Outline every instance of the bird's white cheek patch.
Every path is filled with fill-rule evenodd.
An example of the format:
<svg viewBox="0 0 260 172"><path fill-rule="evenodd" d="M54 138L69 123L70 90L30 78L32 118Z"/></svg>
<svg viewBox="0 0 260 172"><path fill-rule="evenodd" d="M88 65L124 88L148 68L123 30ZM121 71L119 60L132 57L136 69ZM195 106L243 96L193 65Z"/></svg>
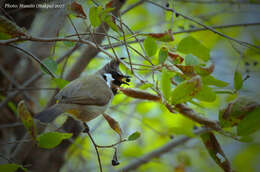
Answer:
<svg viewBox="0 0 260 172"><path fill-rule="evenodd" d="M111 74L110 73L106 73L104 74L106 77L106 82L109 88L111 87L111 81L113 81L114 80Z"/></svg>

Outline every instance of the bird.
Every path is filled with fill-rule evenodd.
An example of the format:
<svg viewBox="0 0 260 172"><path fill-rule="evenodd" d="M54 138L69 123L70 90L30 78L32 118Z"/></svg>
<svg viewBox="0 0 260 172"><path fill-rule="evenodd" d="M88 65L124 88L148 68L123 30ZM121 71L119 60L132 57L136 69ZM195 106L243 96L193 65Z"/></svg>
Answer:
<svg viewBox="0 0 260 172"><path fill-rule="evenodd" d="M104 113L108 108L113 98L117 93L118 88L123 84L128 84L130 81L130 76L123 75L119 68L120 63L119 59L113 59L99 70L93 74L78 78L72 81L63 88L58 93L55 97L57 101L57 103L34 115L36 119L43 123L49 123L51 122L62 113L66 112L78 120L83 122L87 122L91 120Z"/></svg>

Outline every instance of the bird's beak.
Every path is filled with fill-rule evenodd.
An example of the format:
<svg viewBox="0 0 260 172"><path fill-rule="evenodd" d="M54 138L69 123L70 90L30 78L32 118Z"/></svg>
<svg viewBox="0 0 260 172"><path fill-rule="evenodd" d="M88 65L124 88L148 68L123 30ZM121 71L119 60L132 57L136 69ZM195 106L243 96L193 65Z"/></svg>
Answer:
<svg viewBox="0 0 260 172"><path fill-rule="evenodd" d="M121 86L119 85L124 84L129 85L128 82L132 81L130 80L130 76L126 75L122 75L120 74L116 79L118 83L117 85Z"/></svg>

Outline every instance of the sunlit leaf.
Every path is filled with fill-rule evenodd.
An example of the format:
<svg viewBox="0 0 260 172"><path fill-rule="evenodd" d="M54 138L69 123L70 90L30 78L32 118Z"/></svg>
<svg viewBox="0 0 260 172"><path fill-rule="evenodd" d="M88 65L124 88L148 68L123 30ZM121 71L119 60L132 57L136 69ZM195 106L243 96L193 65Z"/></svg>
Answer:
<svg viewBox="0 0 260 172"><path fill-rule="evenodd" d="M164 63L168 56L168 49L166 47L162 47L159 52L159 64L163 64Z"/></svg>
<svg viewBox="0 0 260 172"><path fill-rule="evenodd" d="M169 99L171 95L171 78L173 75L169 72L167 70L163 70L161 75L161 79L160 83L161 85L161 89L165 99L168 100L169 100Z"/></svg>
<svg viewBox="0 0 260 172"><path fill-rule="evenodd" d="M42 148L49 149L53 148L60 144L64 139L68 139L73 136L72 135L71 133L67 133L54 132L50 132L42 134L36 138L38 147Z"/></svg>
<svg viewBox="0 0 260 172"><path fill-rule="evenodd" d="M26 106L25 102L23 100L19 102L18 107L18 113L21 120L27 130L35 141L37 133L36 129L36 126L35 126L33 118L31 114Z"/></svg>
<svg viewBox="0 0 260 172"><path fill-rule="evenodd" d="M53 81L58 88L61 89L65 87L65 86L70 82L61 78L54 78Z"/></svg>
<svg viewBox="0 0 260 172"><path fill-rule="evenodd" d="M200 63L199 59L195 56L191 54L189 54L185 56L185 65L190 66L196 66L200 64Z"/></svg>
<svg viewBox="0 0 260 172"><path fill-rule="evenodd" d="M156 54L155 53L157 52L157 45L155 39L151 38L152 37L147 37L144 41L144 48L148 56L152 56Z"/></svg>
<svg viewBox="0 0 260 172"><path fill-rule="evenodd" d="M225 87L229 84L228 83L217 79L210 75L202 77L202 82L207 85L213 85L219 87Z"/></svg>
<svg viewBox="0 0 260 172"><path fill-rule="evenodd" d="M200 91L201 87L201 81L200 77L197 76L187 81L185 81L181 83L175 88L171 94L171 98L172 104L177 104L185 102L190 100Z"/></svg>
<svg viewBox="0 0 260 172"><path fill-rule="evenodd" d="M102 11L102 7L100 6L96 7L91 7L89 10L89 18L90 22L93 27L97 27L101 24L100 15Z"/></svg>
<svg viewBox="0 0 260 172"><path fill-rule="evenodd" d="M0 171L3 172L16 172L18 169L21 170L25 172L29 171L28 170L22 166L17 164L12 164L14 163L10 164L1 164L0 167Z"/></svg>
<svg viewBox="0 0 260 172"><path fill-rule="evenodd" d="M252 111L248 113L244 119L240 122L239 123L237 127L237 131L238 135L248 135L253 133L260 129L260 124L259 126L260 120L260 107L255 108L253 111Z"/></svg>
<svg viewBox="0 0 260 172"><path fill-rule="evenodd" d="M212 88L208 87L208 86L203 84L200 91L199 90L198 94L196 94L195 98L201 101L212 102L214 102L216 99L216 94L213 90Z"/></svg>
<svg viewBox="0 0 260 172"><path fill-rule="evenodd" d="M116 120L109 116L105 114L103 114L103 115L105 119L108 123L111 128L121 137L122 131L119 124Z"/></svg>
<svg viewBox="0 0 260 172"><path fill-rule="evenodd" d="M182 39L178 46L177 51L188 54L190 53L196 56L204 61L208 61L210 57L210 50L206 47L199 41L191 36L185 37L187 38Z"/></svg>
<svg viewBox="0 0 260 172"><path fill-rule="evenodd" d="M128 136L128 140L131 141L137 140L141 135L141 133L136 131L137 132L135 132Z"/></svg>
<svg viewBox="0 0 260 172"><path fill-rule="evenodd" d="M243 85L243 81L242 74L237 70L236 69L234 76L234 87L236 90L240 90L241 89Z"/></svg>
<svg viewBox="0 0 260 172"><path fill-rule="evenodd" d="M226 157L220 145L215 136L212 132L208 132L201 135L201 138L204 144L212 159L225 171L232 171L231 166L229 161Z"/></svg>
<svg viewBox="0 0 260 172"><path fill-rule="evenodd" d="M118 27L113 20L113 17L109 15L107 15L104 19L104 21L108 24L110 28L116 32L118 32Z"/></svg>

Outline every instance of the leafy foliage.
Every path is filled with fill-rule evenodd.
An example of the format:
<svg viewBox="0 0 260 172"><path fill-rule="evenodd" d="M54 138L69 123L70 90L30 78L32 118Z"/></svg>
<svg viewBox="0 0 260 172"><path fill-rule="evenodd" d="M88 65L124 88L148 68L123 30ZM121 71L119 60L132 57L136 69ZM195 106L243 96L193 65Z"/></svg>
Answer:
<svg viewBox="0 0 260 172"><path fill-rule="evenodd" d="M61 143L64 139L68 139L73 136L72 135L71 133L67 133L53 132L47 132L49 133L40 134L42 135L38 136L36 140L37 140L37 145L41 148L50 149L55 147Z"/></svg>
<svg viewBox="0 0 260 172"><path fill-rule="evenodd" d="M18 169L24 171L25 172L29 171L27 169L20 165L16 164L1 164L0 167L0 171L7 172L16 172Z"/></svg>
<svg viewBox="0 0 260 172"><path fill-rule="evenodd" d="M136 132L132 133L132 134L128 136L128 140L131 141L137 140L141 135L140 132Z"/></svg>

